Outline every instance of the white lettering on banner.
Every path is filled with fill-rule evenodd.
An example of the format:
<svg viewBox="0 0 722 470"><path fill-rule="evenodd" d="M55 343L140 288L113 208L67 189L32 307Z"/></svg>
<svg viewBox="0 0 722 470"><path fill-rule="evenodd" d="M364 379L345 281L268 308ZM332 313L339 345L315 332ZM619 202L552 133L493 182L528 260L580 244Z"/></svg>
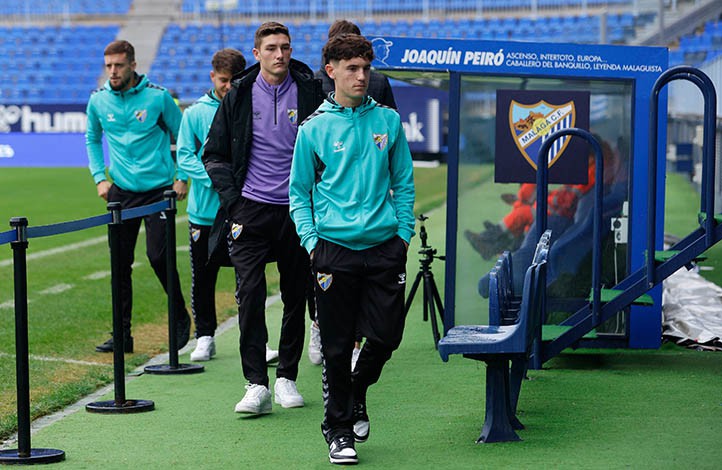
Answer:
<svg viewBox="0 0 722 470"><path fill-rule="evenodd" d="M540 60L553 61L572 61L574 60L574 56L570 54L543 54L545 53L540 54Z"/></svg>
<svg viewBox="0 0 722 470"><path fill-rule="evenodd" d="M86 113L77 111L61 112L34 112L31 106L25 105L21 107L15 105L7 106L0 105L0 132L5 133L11 132L14 124L20 123L20 131L24 133L85 133L87 126L87 122Z"/></svg>
<svg viewBox="0 0 722 470"><path fill-rule="evenodd" d="M12 146L8 145L0 144L0 158L13 158L15 154L15 152Z"/></svg>
<svg viewBox="0 0 722 470"><path fill-rule="evenodd" d="M572 105L570 105L557 109L546 117L543 128L551 129L556 123L572 112ZM536 129L532 129L519 137L519 143L525 148L539 135Z"/></svg>
<svg viewBox="0 0 722 470"><path fill-rule="evenodd" d="M622 69L626 71L639 72L653 72L660 73L663 71L659 65L653 65L635 64L633 65L622 65Z"/></svg>
<svg viewBox="0 0 722 470"><path fill-rule="evenodd" d="M577 61L580 62L603 62L602 58L600 56L594 55L577 55Z"/></svg>
<svg viewBox="0 0 722 470"><path fill-rule="evenodd" d="M506 63L507 66L516 67L527 67L542 68L542 61L526 60L507 60Z"/></svg>
<svg viewBox="0 0 722 470"><path fill-rule="evenodd" d="M618 64L599 63L595 63L593 66L594 71L595 70L603 70L616 71L620 71L621 69L620 65Z"/></svg>
<svg viewBox="0 0 722 470"><path fill-rule="evenodd" d="M662 68L658 65L609 63L603 55L587 54L555 53L542 53L527 51L517 51L505 52L502 48L496 52L471 50L459 51L450 47L446 49L405 49L401 60L401 64L450 65L485 66L498 67L503 65L512 68L555 69L590 71L615 71L662 73Z"/></svg>
<svg viewBox="0 0 722 470"><path fill-rule="evenodd" d="M492 66L501 66L504 62L504 56L503 49L501 49L497 52L483 51L466 51L464 57L464 65L473 64L471 65Z"/></svg>
<svg viewBox="0 0 722 470"><path fill-rule="evenodd" d="M22 110L21 131L25 133L35 132L38 133L85 133L87 126L87 121L86 114L82 112L55 112L51 114L50 112L33 112L31 106L23 106Z"/></svg>
<svg viewBox="0 0 722 470"><path fill-rule="evenodd" d="M12 125L17 123L21 116L21 109L17 106L13 105L9 106L0 105L0 132L6 133L10 132Z"/></svg>
<svg viewBox="0 0 722 470"><path fill-rule="evenodd" d="M418 120L418 116L416 112L411 112L409 115L409 121L402 123L405 133L406 138L409 143L416 142L424 142L425 138L421 131L424 125L423 123Z"/></svg>
<svg viewBox="0 0 722 470"><path fill-rule="evenodd" d="M440 65L456 65L460 64L461 58L461 51L454 51L451 47L446 50L427 50L423 49L419 50L415 49L405 49L403 58L401 59L401 63Z"/></svg>
<svg viewBox="0 0 722 470"><path fill-rule="evenodd" d="M563 62L554 62L554 68L559 69L564 69L585 70L591 70L591 63Z"/></svg>

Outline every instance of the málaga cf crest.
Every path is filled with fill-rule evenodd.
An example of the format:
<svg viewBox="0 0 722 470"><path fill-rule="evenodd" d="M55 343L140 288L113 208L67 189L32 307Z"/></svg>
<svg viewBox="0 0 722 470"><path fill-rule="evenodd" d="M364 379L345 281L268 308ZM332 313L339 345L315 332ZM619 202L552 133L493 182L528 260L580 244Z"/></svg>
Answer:
<svg viewBox="0 0 722 470"><path fill-rule="evenodd" d="M373 136L373 140L375 145L378 149L383 151L386 147L388 142L388 135L387 133L383 134L375 134L374 132Z"/></svg>
<svg viewBox="0 0 722 470"><path fill-rule="evenodd" d="M533 104L525 104L512 100L509 109L509 126L515 143L522 154L536 171L538 154L542 144L551 134L559 130L574 127L576 120L576 110L574 102L570 101L561 105L552 105L543 100L537 102ZM570 136L564 136L553 143L548 156L548 166L551 167L562 154L570 141Z"/></svg>

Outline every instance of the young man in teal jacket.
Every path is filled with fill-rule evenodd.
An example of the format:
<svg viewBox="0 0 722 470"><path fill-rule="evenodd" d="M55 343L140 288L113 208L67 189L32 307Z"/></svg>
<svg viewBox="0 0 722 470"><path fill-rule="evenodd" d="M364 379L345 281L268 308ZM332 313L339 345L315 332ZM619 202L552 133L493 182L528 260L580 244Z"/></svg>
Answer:
<svg viewBox="0 0 722 470"><path fill-rule="evenodd" d="M322 430L329 445L329 458L332 463L355 464L358 460L353 441L363 442L368 438L370 426L366 406L367 387L377 382L383 367L401 341L405 319L404 299L406 254L410 238L414 235L414 189L412 160L399 115L393 109L379 105L367 94L373 50L369 41L359 35L349 34L331 38L324 48L326 71L335 83L335 92L299 127L290 177L290 211L302 244L310 254L316 282L315 286L318 318L324 362L325 413ZM353 373L349 369L357 328L366 339Z"/></svg>
<svg viewBox="0 0 722 470"><path fill-rule="evenodd" d="M171 137L177 137L182 114L167 90L150 82L145 75L137 75L133 47L128 41L118 40L110 43L104 51L105 69L109 79L104 86L93 92L87 106L88 122L86 136L86 145L91 173L97 188L98 196L109 202L120 202L122 209L141 206L161 201L165 190L175 189L181 201L187 193L186 176L180 172L176 175L175 163L171 155ZM132 291L131 274L135 247L142 219L137 218L124 221L121 230L121 267L120 280L125 352L133 352L133 339L131 335ZM167 291L165 218L160 212L144 217L146 232L146 252L154 272ZM174 301L178 320L176 325L178 349L182 348L189 339L190 321L176 272ZM108 173L113 182L108 182L103 154L102 137L104 133L108 143L110 167ZM95 348L100 352L113 352L113 338Z"/></svg>
<svg viewBox="0 0 722 470"><path fill-rule="evenodd" d="M189 359L195 361L208 361L215 353L214 335L217 325L215 302L215 289L218 273L221 266L218 260L209 258L208 246L211 227L218 213L220 205L219 199L200 159L208 132L214 116L223 98L230 89L232 76L244 70L246 61L242 53L234 49L224 49L215 53L211 61L212 69L210 76L213 87L193 104L185 110L182 119L177 144L178 166L192 181L190 188L187 209L189 220L191 271L191 309L195 320L197 344Z"/></svg>
<svg viewBox="0 0 722 470"><path fill-rule="evenodd" d="M181 123L177 145L178 165L188 176L192 183L190 187L188 205L191 269L191 309L195 320L197 342L195 350L190 355L191 361L206 361L215 355L214 335L217 325L215 302L215 290L218 273L221 267L221 261L215 257L209 257L209 240L211 229L220 207L220 202L201 160L204 143L216 112L221 102L231 87L232 77L245 69L246 61L241 51L227 48L216 52L212 57L210 77L213 87L193 104L185 110ZM266 347L266 361L270 362L278 359L278 352ZM227 250L225 244L221 249Z"/></svg>

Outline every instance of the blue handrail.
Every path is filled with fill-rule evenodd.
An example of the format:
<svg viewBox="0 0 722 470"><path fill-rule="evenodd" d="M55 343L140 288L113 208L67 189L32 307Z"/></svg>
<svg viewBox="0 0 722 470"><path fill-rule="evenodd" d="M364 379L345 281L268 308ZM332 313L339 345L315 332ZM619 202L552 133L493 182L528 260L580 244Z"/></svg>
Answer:
<svg viewBox="0 0 722 470"><path fill-rule="evenodd" d="M656 225L657 159L658 149L657 143L658 131L658 104L660 91L666 84L674 80L682 79L690 81L699 87L704 99L703 138L703 155L701 212L705 213L705 219L704 223L706 246L710 247L715 243L714 236L714 204L715 148L716 92L713 83L707 75L698 69L687 66L677 66L666 71L655 81L650 98L650 116L648 178L649 185L647 210L648 214L647 267L647 287L652 288L656 283L655 265Z"/></svg>
<svg viewBox="0 0 722 470"><path fill-rule="evenodd" d="M598 320L601 306L601 279L602 263L601 254L603 199L603 170L604 166L603 155L600 144L590 132L577 128L567 128L552 133L540 148L537 159L537 212L536 216L538 240L547 228L548 164L541 164L548 161L547 156L553 142L565 136L577 136L586 140L592 147L595 153L595 194L593 234L592 269L592 312L595 324Z"/></svg>

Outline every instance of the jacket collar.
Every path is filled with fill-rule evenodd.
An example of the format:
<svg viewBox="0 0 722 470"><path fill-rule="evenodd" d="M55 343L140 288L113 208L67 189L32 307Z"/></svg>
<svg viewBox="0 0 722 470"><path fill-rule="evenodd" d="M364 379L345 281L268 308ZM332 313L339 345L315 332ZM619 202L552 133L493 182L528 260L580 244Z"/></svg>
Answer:
<svg viewBox="0 0 722 470"><path fill-rule="evenodd" d="M236 88L251 86L260 72L260 64L257 63L232 77L232 86ZM289 65L289 72L292 79L298 83L312 80L314 78L312 70L304 63L292 58Z"/></svg>
<svg viewBox="0 0 722 470"><path fill-rule="evenodd" d="M134 73L134 80L136 81L136 85L125 91L116 91L111 88L109 79L104 85L104 88L116 95L131 94L137 94L148 86L149 82L146 75Z"/></svg>

